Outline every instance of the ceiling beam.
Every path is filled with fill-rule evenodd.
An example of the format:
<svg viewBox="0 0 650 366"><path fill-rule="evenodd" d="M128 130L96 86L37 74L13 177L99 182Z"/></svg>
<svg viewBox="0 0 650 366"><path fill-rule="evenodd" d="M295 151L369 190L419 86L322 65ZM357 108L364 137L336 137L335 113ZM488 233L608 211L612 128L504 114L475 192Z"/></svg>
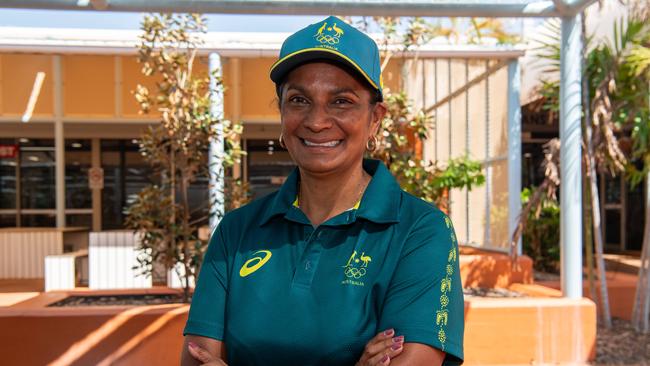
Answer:
<svg viewBox="0 0 650 366"><path fill-rule="evenodd" d="M350 1L334 0L0 0L0 7L11 8L77 10L96 10L138 12L184 12L242 14L281 14L304 15L325 15L334 14L350 16L384 16L463 17L549 17L574 15L596 0L544 0L531 2L530 0L493 0L484 2L476 0L411 0L407 1L385 0L362 0Z"/></svg>

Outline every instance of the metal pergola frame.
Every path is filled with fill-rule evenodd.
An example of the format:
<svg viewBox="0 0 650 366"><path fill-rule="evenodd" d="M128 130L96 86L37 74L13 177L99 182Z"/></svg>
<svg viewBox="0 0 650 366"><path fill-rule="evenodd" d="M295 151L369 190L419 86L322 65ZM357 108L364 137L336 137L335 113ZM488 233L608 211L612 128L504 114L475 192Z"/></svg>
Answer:
<svg viewBox="0 0 650 366"><path fill-rule="evenodd" d="M282 14L305 15L324 15L335 14L377 16L470 17L559 17L574 16L596 0L487 0L358 0L354 1L338 0L170 0L1 0L0 7L35 9L88 10L139 12L185 12L239 14Z"/></svg>
<svg viewBox="0 0 650 366"><path fill-rule="evenodd" d="M560 215L561 283L563 296L576 299L582 297L582 237L581 144L582 81L581 58L582 45L580 12L596 0L429 0L243 0L0 0L0 7L10 8L144 12L186 12L244 14L343 15L386 16L473 17L560 17L562 33L560 51L561 55L560 100L561 175ZM519 64L515 61L509 68L509 137L508 141L509 167L509 190L519 187L509 198L510 210L518 203L521 178L516 176L521 168L521 117L519 108ZM57 164L57 210L64 207L64 176L63 164ZM63 145L63 129L59 111L55 111L56 127L56 145ZM219 155L223 145L216 143L211 147L212 155ZM210 57L210 67L219 65L219 56L215 54ZM64 216L57 215L57 224L64 227ZM511 211L509 221L510 231L516 215ZM215 113L222 113L219 107L215 105ZM57 160L64 157L57 154Z"/></svg>

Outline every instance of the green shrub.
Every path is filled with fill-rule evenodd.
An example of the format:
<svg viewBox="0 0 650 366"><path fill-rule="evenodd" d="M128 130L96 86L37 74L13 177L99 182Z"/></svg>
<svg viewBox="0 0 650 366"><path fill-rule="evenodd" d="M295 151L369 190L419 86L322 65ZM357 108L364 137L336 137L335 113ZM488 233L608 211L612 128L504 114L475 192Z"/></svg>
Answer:
<svg viewBox="0 0 650 366"><path fill-rule="evenodd" d="M560 235L560 209L557 200L543 196L539 211L537 212L531 211L527 220L526 226L523 233L523 252L534 260L534 269L541 271L555 273L559 272L560 251L559 247ZM521 194L522 202L523 206L527 203L534 189L525 188Z"/></svg>

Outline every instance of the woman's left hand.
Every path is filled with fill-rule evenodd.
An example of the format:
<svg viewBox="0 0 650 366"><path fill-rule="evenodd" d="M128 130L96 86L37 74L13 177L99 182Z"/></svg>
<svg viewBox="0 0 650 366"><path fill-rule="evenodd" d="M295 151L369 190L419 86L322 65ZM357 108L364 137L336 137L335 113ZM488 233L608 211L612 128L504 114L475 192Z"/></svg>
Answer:
<svg viewBox="0 0 650 366"><path fill-rule="evenodd" d="M212 355L208 352L199 346L195 343L189 341L188 348L189 352L191 356L202 363L202 366L228 366L225 362L219 358Z"/></svg>

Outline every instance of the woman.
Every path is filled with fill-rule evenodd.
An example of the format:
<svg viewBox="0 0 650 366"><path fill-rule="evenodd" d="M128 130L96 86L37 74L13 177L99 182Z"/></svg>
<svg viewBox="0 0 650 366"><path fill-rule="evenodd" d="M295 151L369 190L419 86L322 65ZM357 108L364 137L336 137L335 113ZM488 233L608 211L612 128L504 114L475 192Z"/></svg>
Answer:
<svg viewBox="0 0 650 366"><path fill-rule="evenodd" d="M435 207L401 190L385 166L380 161L363 159L364 152L376 148L376 134L386 111L382 93L378 49L373 40L336 17L330 17L295 33L284 42L279 59L271 68L271 79L276 83L282 122L281 141L297 165L280 190L227 214L213 233L197 285L185 331L182 364L231 365L434 365L462 363L463 301L458 264L457 243L449 219Z"/></svg>

